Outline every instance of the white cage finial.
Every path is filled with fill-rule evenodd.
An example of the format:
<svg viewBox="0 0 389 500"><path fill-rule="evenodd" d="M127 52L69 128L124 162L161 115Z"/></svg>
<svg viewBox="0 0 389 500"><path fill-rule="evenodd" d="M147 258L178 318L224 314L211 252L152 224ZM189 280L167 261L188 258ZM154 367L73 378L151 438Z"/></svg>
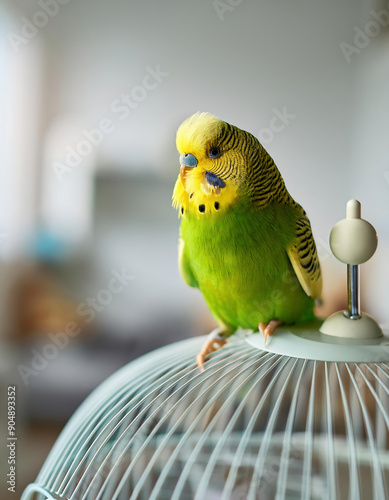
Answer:
<svg viewBox="0 0 389 500"><path fill-rule="evenodd" d="M331 249L336 258L347 265L348 291L348 311L337 312L326 319L320 329L322 333L329 335L340 337L365 339L382 337L383 333L376 321L367 314L360 312L359 299L359 265L370 259L373 255L377 247L377 235L373 226L361 217L361 203L353 198L347 204L347 214L346 218L338 222L333 228L330 235L330 243Z"/></svg>

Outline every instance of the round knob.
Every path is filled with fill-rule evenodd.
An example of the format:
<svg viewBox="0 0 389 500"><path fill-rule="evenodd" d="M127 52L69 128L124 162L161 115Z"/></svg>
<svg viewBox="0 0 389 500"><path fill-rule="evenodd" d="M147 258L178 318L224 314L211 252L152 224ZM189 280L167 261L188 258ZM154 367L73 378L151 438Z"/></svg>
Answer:
<svg viewBox="0 0 389 500"><path fill-rule="evenodd" d="M353 265L358 265L364 263L372 257L376 250L378 242L376 231L372 225L361 217L361 205L359 201L355 200L350 200L347 204L346 218L338 222L333 228L330 235L330 246L333 253L338 260L346 264Z"/></svg>

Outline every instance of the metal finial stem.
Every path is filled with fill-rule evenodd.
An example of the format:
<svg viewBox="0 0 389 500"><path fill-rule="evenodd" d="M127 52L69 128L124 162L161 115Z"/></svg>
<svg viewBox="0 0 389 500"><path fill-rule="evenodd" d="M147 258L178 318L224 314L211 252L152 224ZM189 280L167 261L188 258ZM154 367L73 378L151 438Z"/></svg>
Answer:
<svg viewBox="0 0 389 500"><path fill-rule="evenodd" d="M359 294L359 265L347 265L347 271L348 293L348 317L351 319L358 319L362 316L360 315Z"/></svg>

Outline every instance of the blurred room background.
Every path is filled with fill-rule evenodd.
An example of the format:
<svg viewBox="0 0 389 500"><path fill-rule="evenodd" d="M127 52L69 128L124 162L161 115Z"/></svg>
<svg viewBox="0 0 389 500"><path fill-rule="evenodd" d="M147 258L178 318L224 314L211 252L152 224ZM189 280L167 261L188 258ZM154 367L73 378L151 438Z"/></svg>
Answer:
<svg viewBox="0 0 389 500"><path fill-rule="evenodd" d="M311 221L324 272L324 315L345 306L345 268L329 253L328 236L333 224L344 217L347 199L356 198L362 202L363 216L376 227L380 242L375 257L362 268L362 306L382 323L389 323L388 299L389 199L389 4L385 1L298 1L244 0L204 1L170 0L164 2L132 0L2 0L0 7L0 291L1 425L5 433L6 384L18 386L18 492L34 479L58 433L82 400L106 377L132 359L158 346L210 331L214 325L199 292L186 287L177 270L178 217L170 205L173 186L179 170L174 134L181 121L198 110L210 112L258 136L275 160L293 197L306 209ZM114 276L128 276L113 291L109 287ZM11 498L2 480L0 498ZM79 333L65 336L71 324Z"/></svg>

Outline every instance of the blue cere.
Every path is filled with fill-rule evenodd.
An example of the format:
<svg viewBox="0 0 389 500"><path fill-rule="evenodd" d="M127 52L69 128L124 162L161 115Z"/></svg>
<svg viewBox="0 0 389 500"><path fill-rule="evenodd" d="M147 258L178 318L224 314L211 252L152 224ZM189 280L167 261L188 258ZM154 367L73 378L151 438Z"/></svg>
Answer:
<svg viewBox="0 0 389 500"><path fill-rule="evenodd" d="M182 154L180 157L180 164L189 167L196 167L198 163L198 161L196 157L192 154Z"/></svg>

